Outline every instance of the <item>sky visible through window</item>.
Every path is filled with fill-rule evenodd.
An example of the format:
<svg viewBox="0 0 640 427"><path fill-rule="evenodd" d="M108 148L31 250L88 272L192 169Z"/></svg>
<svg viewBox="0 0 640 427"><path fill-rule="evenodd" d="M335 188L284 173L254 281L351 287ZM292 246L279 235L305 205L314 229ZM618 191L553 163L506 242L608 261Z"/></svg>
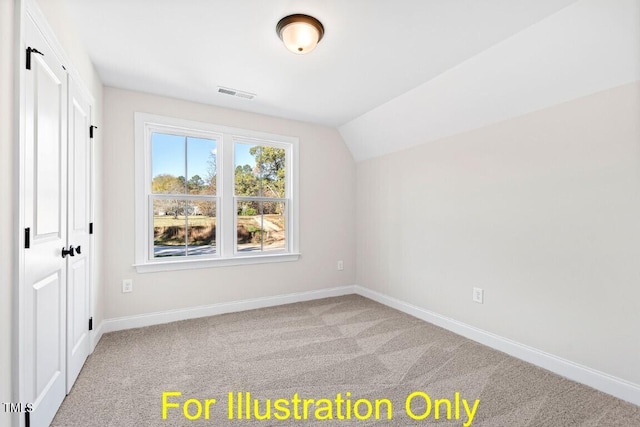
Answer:
<svg viewBox="0 0 640 427"><path fill-rule="evenodd" d="M256 164L254 156L251 155L249 151L254 145L247 144L241 143L237 143L235 146L235 167L239 166L250 165L253 169Z"/></svg>
<svg viewBox="0 0 640 427"><path fill-rule="evenodd" d="M187 137L187 169L185 173L185 136L157 133L152 133L152 178L165 173L176 177L184 176L188 179L198 174L203 179L208 176L209 162L212 158L211 154L217 155L217 141L213 139ZM248 152L253 145L247 144L235 144L235 166L249 164L253 169L255 165L255 158Z"/></svg>

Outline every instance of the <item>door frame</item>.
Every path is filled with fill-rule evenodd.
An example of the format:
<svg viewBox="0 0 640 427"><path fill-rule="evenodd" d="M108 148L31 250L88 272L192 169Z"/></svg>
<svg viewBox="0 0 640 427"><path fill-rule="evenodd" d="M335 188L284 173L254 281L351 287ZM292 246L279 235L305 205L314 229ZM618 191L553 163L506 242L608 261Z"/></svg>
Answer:
<svg viewBox="0 0 640 427"><path fill-rule="evenodd" d="M69 78L74 81L84 97L93 105L91 123L94 123L95 99L59 42L55 34L35 0L14 0L14 49L15 66L14 71L14 109L17 113L14 117L14 139L19 144L15 157L18 167L14 175L17 183L16 188L12 196L16 229L12 241L15 249L14 270L11 278L13 283L12 302L12 365L11 371L13 398L14 402L28 403L25 394L25 371L28 367L24 363L26 350L24 340L25 320L27 315L25 305L25 238L24 234L25 196L25 170L26 122L25 114L26 94L26 41L25 30L27 20L31 20L42 34L54 53L65 66ZM89 168L90 184L90 204L89 221L93 223L95 211L95 176L94 143L91 139ZM95 249L94 236L90 235L90 244L89 265L91 282L89 288L90 314L92 318L95 312L94 277L94 258L93 253ZM12 425L21 427L25 426L25 417L23 413L13 413L12 418ZM90 334L90 354L96 345L96 327Z"/></svg>

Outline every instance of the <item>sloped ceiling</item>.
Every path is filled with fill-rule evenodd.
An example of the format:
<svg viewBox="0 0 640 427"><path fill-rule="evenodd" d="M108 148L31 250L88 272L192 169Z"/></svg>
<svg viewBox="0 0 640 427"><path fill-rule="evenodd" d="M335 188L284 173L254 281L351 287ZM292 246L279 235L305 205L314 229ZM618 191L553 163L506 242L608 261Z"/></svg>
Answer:
<svg viewBox="0 0 640 427"><path fill-rule="evenodd" d="M356 160L360 161L498 122L563 102L640 79L640 2L635 0L617 0L611 1L585 0L576 3L456 66L415 88L341 126L339 130Z"/></svg>
<svg viewBox="0 0 640 427"><path fill-rule="evenodd" d="M337 127L356 160L362 160L481 126L640 78L638 52L640 4L637 0L234 0L65 0L104 85ZM322 21L327 34L315 51L305 56L292 55L282 45L275 32L275 24L282 17L292 13L309 13ZM257 94L252 102L216 93L219 85Z"/></svg>

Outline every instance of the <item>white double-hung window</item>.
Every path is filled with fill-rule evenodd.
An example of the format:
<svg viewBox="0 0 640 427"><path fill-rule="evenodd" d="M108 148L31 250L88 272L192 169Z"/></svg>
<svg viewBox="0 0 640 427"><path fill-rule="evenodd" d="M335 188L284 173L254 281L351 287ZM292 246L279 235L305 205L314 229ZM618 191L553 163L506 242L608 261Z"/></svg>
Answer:
<svg viewBox="0 0 640 427"><path fill-rule="evenodd" d="M298 199L297 194L298 138L271 134L142 113L135 113L136 188L135 197L136 219L136 267L139 272L160 271L253 263L293 261L298 259Z"/></svg>

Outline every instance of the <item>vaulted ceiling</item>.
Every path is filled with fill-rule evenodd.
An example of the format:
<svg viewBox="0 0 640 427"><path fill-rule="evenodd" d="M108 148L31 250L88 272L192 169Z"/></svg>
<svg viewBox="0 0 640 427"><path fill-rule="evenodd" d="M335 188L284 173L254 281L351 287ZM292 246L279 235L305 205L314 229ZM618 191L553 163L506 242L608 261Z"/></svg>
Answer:
<svg viewBox="0 0 640 427"><path fill-rule="evenodd" d="M104 85L141 91L225 107L338 127L356 160L362 160L506 119L640 78L640 4L635 0L200 0L67 0L69 9ZM309 55L294 55L285 49L274 30L279 19L294 12L316 16L325 26L325 36L317 48ZM257 94L253 101L217 93L218 85Z"/></svg>

